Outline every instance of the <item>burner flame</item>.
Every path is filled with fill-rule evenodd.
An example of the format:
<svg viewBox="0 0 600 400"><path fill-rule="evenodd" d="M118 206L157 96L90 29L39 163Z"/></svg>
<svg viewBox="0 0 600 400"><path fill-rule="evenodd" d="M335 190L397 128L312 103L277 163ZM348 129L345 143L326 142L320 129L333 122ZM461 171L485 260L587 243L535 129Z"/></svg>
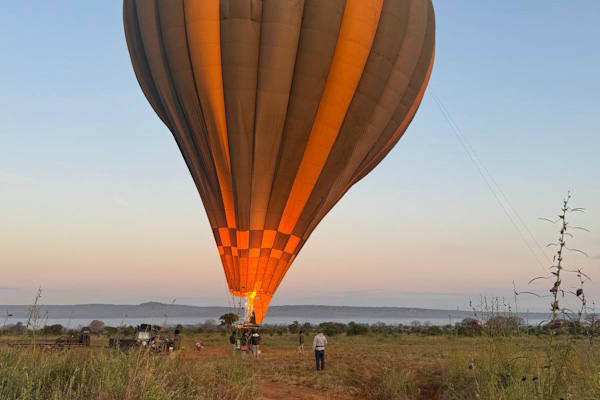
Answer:
<svg viewBox="0 0 600 400"><path fill-rule="evenodd" d="M247 296L247 300L245 306L245 321L244 319L245 324L250 324L251 322L252 317L254 313L254 300L257 294L255 291Z"/></svg>

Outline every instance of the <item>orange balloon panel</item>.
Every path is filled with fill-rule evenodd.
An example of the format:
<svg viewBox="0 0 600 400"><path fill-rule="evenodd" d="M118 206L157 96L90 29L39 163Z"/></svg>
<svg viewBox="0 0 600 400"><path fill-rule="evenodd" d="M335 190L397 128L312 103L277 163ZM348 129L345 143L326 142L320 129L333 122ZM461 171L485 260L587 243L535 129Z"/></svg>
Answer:
<svg viewBox="0 0 600 400"><path fill-rule="evenodd" d="M399 140L415 115L427 85L433 65L435 41L435 19L431 0L124 0L124 22L127 41L136 76L149 102L173 134L198 189L211 225L231 294L254 299L256 322L261 324L274 294L295 258L316 226L349 189L376 166Z"/></svg>

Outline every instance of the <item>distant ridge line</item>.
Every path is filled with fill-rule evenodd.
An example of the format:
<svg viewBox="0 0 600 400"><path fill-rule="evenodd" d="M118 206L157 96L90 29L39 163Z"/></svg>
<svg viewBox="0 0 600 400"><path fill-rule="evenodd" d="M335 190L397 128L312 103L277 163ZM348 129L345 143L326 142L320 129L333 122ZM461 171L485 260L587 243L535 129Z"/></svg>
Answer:
<svg viewBox="0 0 600 400"><path fill-rule="evenodd" d="M101 304L51 305L39 305L39 315L46 315L50 318L93 318L97 319L108 318L120 318L126 316L130 318L161 318L168 314L170 318L175 317L214 318L231 311L229 306L208 306L176 305L170 310L172 305L158 302L147 302L135 305ZM288 317L294 319L311 318L309 319L362 318L374 319L381 318L413 318L417 319L438 318L450 318L454 320L473 317L473 311L432 309L412 307L392 307L312 305L283 305L270 307L266 323L269 317ZM0 305L0 316L8 312L15 318L26 318L31 305ZM528 314L532 318L541 317L545 318L548 314L533 312ZM521 312L518 316L525 317L526 313Z"/></svg>

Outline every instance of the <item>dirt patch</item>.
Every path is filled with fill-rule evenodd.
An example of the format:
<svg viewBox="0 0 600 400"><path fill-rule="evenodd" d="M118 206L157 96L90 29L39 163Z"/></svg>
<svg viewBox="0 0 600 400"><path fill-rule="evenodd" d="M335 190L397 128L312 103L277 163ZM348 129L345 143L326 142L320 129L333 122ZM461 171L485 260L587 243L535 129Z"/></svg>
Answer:
<svg viewBox="0 0 600 400"><path fill-rule="evenodd" d="M335 395L331 395L312 389L298 386L281 382L264 382L261 384L261 388L263 395L263 400L356 400L359 398Z"/></svg>

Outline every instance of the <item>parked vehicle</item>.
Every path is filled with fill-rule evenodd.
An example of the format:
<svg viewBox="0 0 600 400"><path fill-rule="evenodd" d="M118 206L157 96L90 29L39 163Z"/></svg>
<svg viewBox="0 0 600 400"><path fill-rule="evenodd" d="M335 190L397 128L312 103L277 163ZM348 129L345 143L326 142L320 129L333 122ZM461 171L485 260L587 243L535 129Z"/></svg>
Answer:
<svg viewBox="0 0 600 400"><path fill-rule="evenodd" d="M117 338L113 338L109 339L109 347L120 349L124 351L129 351L135 349L146 349L157 354L162 353L167 354L173 350L173 341L164 337L163 336L159 327L149 324L141 324L136 328L133 339Z"/></svg>

